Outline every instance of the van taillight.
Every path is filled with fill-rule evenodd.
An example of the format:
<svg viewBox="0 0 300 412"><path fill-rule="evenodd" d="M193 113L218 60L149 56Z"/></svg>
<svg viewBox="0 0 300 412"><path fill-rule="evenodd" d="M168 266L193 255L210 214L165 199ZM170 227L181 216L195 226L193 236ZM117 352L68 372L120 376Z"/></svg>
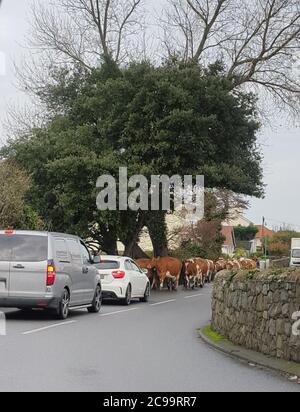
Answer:
<svg viewBox="0 0 300 412"><path fill-rule="evenodd" d="M112 272L113 277L116 279L123 279L125 276L125 272L123 271L116 271Z"/></svg>
<svg viewBox="0 0 300 412"><path fill-rule="evenodd" d="M49 261L47 267L47 283L46 281L47 286L53 286L55 282L56 273L56 269L54 263L55 262Z"/></svg>

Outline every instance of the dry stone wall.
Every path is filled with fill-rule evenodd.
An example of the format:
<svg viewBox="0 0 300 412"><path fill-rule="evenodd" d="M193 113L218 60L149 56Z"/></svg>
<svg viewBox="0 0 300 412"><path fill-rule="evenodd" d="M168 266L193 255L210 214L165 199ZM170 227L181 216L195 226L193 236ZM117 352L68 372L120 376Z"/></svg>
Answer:
<svg viewBox="0 0 300 412"><path fill-rule="evenodd" d="M220 272L216 277L214 285L212 304L212 328L217 332L234 343L274 357L300 362L300 269L271 270L253 273L245 271L234 272L228 271Z"/></svg>

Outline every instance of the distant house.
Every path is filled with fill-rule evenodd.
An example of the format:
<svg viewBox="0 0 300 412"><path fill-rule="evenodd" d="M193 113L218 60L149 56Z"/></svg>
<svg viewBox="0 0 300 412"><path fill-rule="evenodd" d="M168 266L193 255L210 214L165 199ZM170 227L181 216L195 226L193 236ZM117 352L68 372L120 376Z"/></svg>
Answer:
<svg viewBox="0 0 300 412"><path fill-rule="evenodd" d="M261 225L256 225L259 231L257 233L255 239L251 242L253 242L253 249L255 249L255 252L263 247L263 241L265 237L270 238L271 238L274 236L275 232Z"/></svg>
<svg viewBox="0 0 300 412"><path fill-rule="evenodd" d="M234 227L233 226L229 226L223 225L222 228L222 234L225 240L224 241L222 248L222 253L229 256L233 256L235 252L236 247L236 243L234 231Z"/></svg>
<svg viewBox="0 0 300 412"><path fill-rule="evenodd" d="M253 223L239 212L236 212L233 217L229 219L223 223L226 226L238 227L237 226L247 227L253 224Z"/></svg>

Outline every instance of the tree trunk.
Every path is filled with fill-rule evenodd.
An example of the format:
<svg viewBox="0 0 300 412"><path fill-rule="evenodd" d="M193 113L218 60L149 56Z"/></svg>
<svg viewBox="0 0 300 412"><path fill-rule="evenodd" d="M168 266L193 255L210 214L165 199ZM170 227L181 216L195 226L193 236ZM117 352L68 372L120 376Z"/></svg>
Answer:
<svg viewBox="0 0 300 412"><path fill-rule="evenodd" d="M136 259L149 259L150 257L144 252L140 246L136 243L133 247L133 258Z"/></svg>
<svg viewBox="0 0 300 412"><path fill-rule="evenodd" d="M138 243L140 234L142 229L143 229L145 220L145 214L143 213L139 213L136 215L134 215L134 220L132 221L125 216L126 220L122 223L126 225L126 226L131 225L131 230L126 232L124 237L120 239L124 245L125 247L124 256L128 256L129 257L134 258L136 247Z"/></svg>
<svg viewBox="0 0 300 412"><path fill-rule="evenodd" d="M93 239L99 243L100 249L103 252L109 255L118 255L117 242L117 235L114 229L109 227L109 231L106 225L99 224L99 229L95 230L91 230L91 235Z"/></svg>
<svg viewBox="0 0 300 412"><path fill-rule="evenodd" d="M166 211L160 211L156 212L151 212L147 221L147 225L153 248L154 257L163 257L168 256L168 245L167 234L166 215Z"/></svg>

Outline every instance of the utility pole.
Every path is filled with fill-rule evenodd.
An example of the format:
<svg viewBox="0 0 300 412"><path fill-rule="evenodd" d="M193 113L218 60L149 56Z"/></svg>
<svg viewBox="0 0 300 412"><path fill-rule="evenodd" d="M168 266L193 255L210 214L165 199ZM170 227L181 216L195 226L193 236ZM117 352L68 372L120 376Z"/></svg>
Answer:
<svg viewBox="0 0 300 412"><path fill-rule="evenodd" d="M262 224L262 247L263 255L266 256L265 250L264 237L264 233L265 221L265 217L263 217Z"/></svg>
<svg viewBox="0 0 300 412"><path fill-rule="evenodd" d="M263 217L262 232L262 238L263 252L265 261L267 261L267 236L265 232L266 224L267 224L266 221L265 217Z"/></svg>

